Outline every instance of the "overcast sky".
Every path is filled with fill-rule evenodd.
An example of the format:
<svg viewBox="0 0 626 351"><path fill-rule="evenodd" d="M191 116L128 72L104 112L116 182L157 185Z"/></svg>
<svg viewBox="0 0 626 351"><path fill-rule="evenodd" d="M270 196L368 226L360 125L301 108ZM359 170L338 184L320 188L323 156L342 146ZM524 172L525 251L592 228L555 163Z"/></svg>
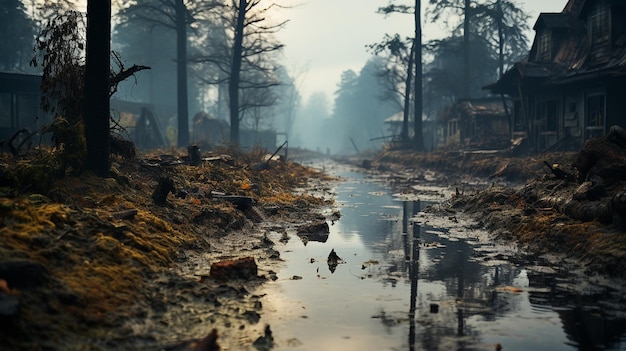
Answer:
<svg viewBox="0 0 626 351"><path fill-rule="evenodd" d="M351 69L358 73L372 54L365 50L365 45L380 41L386 33L391 34L398 33L410 37L413 30L412 15L395 14L386 18L375 11L380 7L387 5L390 0L299 0L300 5L284 11L284 15L291 20L278 35L280 41L286 45L284 51L288 64L288 68L297 79L299 88L305 100L314 92L326 92L331 102L342 72ZM561 12L568 0L518 0L519 6L531 16L529 26L532 27L539 13L544 12ZM427 22L422 25L424 40L441 37L443 25ZM533 40L533 35L529 32L529 40ZM421 2L426 5L427 0Z"/></svg>

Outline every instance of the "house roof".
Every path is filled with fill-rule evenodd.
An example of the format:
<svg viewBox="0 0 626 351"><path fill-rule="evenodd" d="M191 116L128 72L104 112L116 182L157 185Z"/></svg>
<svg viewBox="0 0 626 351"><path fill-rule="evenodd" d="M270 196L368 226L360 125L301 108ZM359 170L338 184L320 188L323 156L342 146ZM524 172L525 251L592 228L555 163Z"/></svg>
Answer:
<svg viewBox="0 0 626 351"><path fill-rule="evenodd" d="M538 18L534 26L533 25L533 30L536 30L541 27L554 28L568 28L572 25L574 18L571 14L565 13L541 13Z"/></svg>
<svg viewBox="0 0 626 351"><path fill-rule="evenodd" d="M567 72L567 68L563 65L555 63L538 63L525 61L515 63L510 69L506 71L502 77L497 81L482 88L491 91L496 94L511 94L517 91L517 86L515 82L521 79L529 79L537 81L541 81L546 80L553 76L562 75Z"/></svg>
<svg viewBox="0 0 626 351"><path fill-rule="evenodd" d="M471 116L481 115L484 116L505 116L505 111L502 100L501 98L485 98L487 99L482 99L462 100L457 103L459 110L463 111L466 115ZM510 109L510 101L507 100L507 105L508 103Z"/></svg>
<svg viewBox="0 0 626 351"><path fill-rule="evenodd" d="M569 0L562 13L542 13L533 28L537 31L528 59L517 63L511 68L496 82L483 88L496 93L515 94L517 87L517 80L522 78L541 79L546 83L555 84L561 84L577 80L621 74L626 75L626 32L615 39L611 51L611 55L607 60L600 62L594 62L589 55L591 47L585 20L583 15L585 8L593 4L595 0ZM566 30L557 40L553 57L551 62L533 62L532 59L538 46L538 35L545 29L562 29Z"/></svg>
<svg viewBox="0 0 626 351"><path fill-rule="evenodd" d="M585 4L588 1L584 0L569 0L564 9L562 12L571 14L575 17L578 17L581 13Z"/></svg>
<svg viewBox="0 0 626 351"><path fill-rule="evenodd" d="M403 112L399 112L397 113L392 115L384 120L384 123L391 124L396 124L403 123L404 118L404 114Z"/></svg>
<svg viewBox="0 0 626 351"><path fill-rule="evenodd" d="M503 117L507 115L503 104L503 100L499 97L486 97L488 98L470 99L460 100L442 111L438 117L441 120L447 120L453 118L466 118L478 116L489 117ZM511 101L507 99L506 102L509 109L512 107Z"/></svg>

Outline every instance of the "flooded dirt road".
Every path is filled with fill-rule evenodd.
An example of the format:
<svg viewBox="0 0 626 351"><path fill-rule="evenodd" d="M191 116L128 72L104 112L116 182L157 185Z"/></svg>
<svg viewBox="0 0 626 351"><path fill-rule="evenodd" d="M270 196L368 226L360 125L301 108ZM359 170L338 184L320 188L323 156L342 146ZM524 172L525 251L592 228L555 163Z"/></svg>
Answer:
<svg viewBox="0 0 626 351"><path fill-rule="evenodd" d="M500 347L505 350L626 350L626 302L621 285L598 278L590 278L575 274L574 263L560 257L537 257L520 252L513 247L494 242L474 221L459 214L433 210L442 200L450 197L453 188L413 186L414 194L396 194L383 181L343 167L334 166L329 172L343 177L332 190L341 214L339 221L329 221L330 233L326 240L302 239L290 232L290 241L278 244L279 233L270 234L285 261L276 281L268 284L263 303L264 314L260 322L271 326L275 340L274 350L494 350ZM327 259L332 249L344 261L335 267L328 265Z"/></svg>

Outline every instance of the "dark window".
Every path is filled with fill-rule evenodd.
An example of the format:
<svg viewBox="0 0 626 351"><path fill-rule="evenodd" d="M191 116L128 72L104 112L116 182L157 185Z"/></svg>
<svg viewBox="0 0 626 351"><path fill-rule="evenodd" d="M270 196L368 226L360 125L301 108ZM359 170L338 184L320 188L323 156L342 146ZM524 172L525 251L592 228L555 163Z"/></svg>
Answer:
<svg viewBox="0 0 626 351"><path fill-rule="evenodd" d="M587 126L594 127L604 127L605 103L605 96L602 94L597 94L595 95L591 95L587 97Z"/></svg>
<svg viewBox="0 0 626 351"><path fill-rule="evenodd" d="M540 61L549 61L552 59L551 54L551 36L549 31L546 31L541 34L539 42L539 57Z"/></svg>
<svg viewBox="0 0 626 351"><path fill-rule="evenodd" d="M595 6L591 11L589 17L589 32L592 44L609 40L609 22L608 11L605 6Z"/></svg>
<svg viewBox="0 0 626 351"><path fill-rule="evenodd" d="M611 10L611 15L612 19L611 24L613 45L620 47L626 46L626 21L623 20L626 18L626 4L614 4Z"/></svg>

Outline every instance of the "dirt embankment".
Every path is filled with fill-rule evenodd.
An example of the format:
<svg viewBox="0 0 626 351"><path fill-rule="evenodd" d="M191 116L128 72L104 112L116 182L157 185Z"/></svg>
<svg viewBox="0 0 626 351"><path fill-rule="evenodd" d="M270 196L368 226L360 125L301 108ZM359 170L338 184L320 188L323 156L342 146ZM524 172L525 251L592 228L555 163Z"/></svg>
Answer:
<svg viewBox="0 0 626 351"><path fill-rule="evenodd" d="M38 150L26 158L2 157L0 165L0 349L99 350L160 349L209 334L214 327L218 330L221 343L230 349L248 350L257 337L263 335L263 326L257 325L262 310L261 297L254 294L254 289L268 279L275 279L280 256L257 223L268 220L278 223L272 231L284 232L289 224L298 225L318 217L317 209L330 201L301 192L316 179L324 179L325 175L291 162L262 162L263 153L237 153L230 150L205 155L200 165L193 166L174 149L163 154L141 155L131 160L116 160L110 179L87 174L58 178L52 171L50 150ZM245 277L212 277L211 264L248 257Z"/></svg>
<svg viewBox="0 0 626 351"><path fill-rule="evenodd" d="M372 167L386 171L401 172L409 167L418 177L426 171L433 171L438 175L436 181L450 184L470 180L482 180L484 187L478 191L458 191L456 195L444 204L451 211L462 211L475 217L479 225L493 232L496 237L521 243L533 252L539 253L560 252L581 261L589 274L606 274L626 279L626 138L623 130L617 128L605 137L588 141L578 153L553 153L522 157L510 157L505 154L436 153L424 154L396 151L383 153L375 158Z"/></svg>

